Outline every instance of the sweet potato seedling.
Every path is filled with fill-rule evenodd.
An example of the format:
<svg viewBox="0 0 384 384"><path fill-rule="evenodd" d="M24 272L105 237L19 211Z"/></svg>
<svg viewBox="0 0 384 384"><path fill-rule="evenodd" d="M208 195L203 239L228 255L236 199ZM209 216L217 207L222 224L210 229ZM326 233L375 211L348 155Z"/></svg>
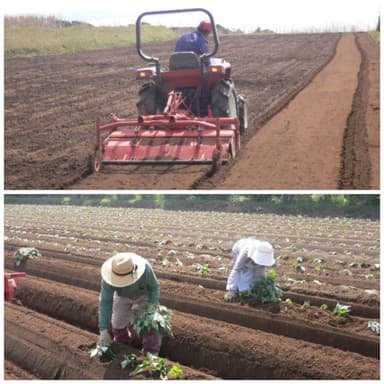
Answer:
<svg viewBox="0 0 384 384"><path fill-rule="evenodd" d="M338 302L335 307L333 311L334 314L341 317L349 317L351 311L351 307L346 305L343 305Z"/></svg>

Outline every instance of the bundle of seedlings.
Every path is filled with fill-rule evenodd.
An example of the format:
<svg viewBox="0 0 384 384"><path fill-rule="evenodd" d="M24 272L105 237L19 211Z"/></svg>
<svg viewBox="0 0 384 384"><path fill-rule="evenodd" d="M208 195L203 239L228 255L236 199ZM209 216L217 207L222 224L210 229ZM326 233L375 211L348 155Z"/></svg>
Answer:
<svg viewBox="0 0 384 384"><path fill-rule="evenodd" d="M246 293L240 294L240 298L249 305L257 307L263 304L270 304L265 307L269 307L271 311L275 312L280 310L279 304L281 301L283 296L283 292L276 280L277 274L275 270L271 269L264 278L262 277L257 280L250 291Z"/></svg>
<svg viewBox="0 0 384 384"><path fill-rule="evenodd" d="M137 309L133 310L132 322L132 326L135 332L140 339L146 334L153 331L157 333L159 337L166 335L174 336L173 335L171 323L173 312L165 306L158 304L145 303L138 307Z"/></svg>

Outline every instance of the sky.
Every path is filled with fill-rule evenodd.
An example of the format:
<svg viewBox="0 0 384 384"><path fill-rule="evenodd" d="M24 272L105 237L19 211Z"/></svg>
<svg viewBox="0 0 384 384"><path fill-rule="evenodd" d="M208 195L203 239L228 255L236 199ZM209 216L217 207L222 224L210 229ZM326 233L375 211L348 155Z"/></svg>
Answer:
<svg viewBox="0 0 384 384"><path fill-rule="evenodd" d="M240 29L244 31L253 31L258 28L269 29L278 32L341 30L366 30L375 28L381 8L379 0L238 0L232 1L233 7L229 6L231 0L198 0L185 2L178 0L149 0L145 1L135 0L97 0L93 1L83 0L48 1L44 0L2 0L3 15L31 15L54 16L67 20L85 21L95 25L125 25L135 23L136 19L142 12L184 8L205 8L213 14L216 23L231 29ZM169 26L195 25L202 16L198 13L169 16L158 18L152 16L141 20L153 24L163 24Z"/></svg>

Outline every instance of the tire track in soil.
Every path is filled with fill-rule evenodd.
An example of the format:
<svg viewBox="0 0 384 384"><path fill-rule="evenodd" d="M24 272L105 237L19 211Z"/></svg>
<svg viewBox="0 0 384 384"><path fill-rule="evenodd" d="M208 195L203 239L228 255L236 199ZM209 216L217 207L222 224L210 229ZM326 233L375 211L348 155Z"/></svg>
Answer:
<svg viewBox="0 0 384 384"><path fill-rule="evenodd" d="M227 378L361 378L375 376L378 364L377 360L357 354L351 354L335 349L271 334L267 334L262 331L252 331L237 325L233 325L193 315L176 312L174 318L174 328L175 338L165 338L162 350L162 354L174 360L180 360L183 364L214 372L216 376ZM21 300L45 313L53 306L52 312L60 318L65 317L71 323L97 332L97 316L90 316L89 313L97 313L98 299L98 293L93 291L93 301L88 293L81 290L75 295L76 288L42 280L30 278L30 282L26 280L20 285L22 292L24 284L25 289L21 296ZM308 363L316 356L316 365ZM339 364L335 359L342 357ZM86 309L86 316L81 315ZM45 295L45 301L40 300ZM278 344L278 353L275 349ZM305 351L303 356L303 347Z"/></svg>
<svg viewBox="0 0 384 384"><path fill-rule="evenodd" d="M339 189L379 189L379 171L378 167L379 159L378 149L379 137L379 119L378 115L368 120L369 109L378 109L378 95L370 95L370 88L373 88L378 82L378 49L373 39L366 34L360 33L354 33L355 41L361 56L361 63L358 75L358 85L353 100L352 109L347 120L347 125L344 134L339 181ZM369 39L373 41L363 41ZM371 69L372 65L376 67Z"/></svg>
<svg viewBox="0 0 384 384"><path fill-rule="evenodd" d="M233 164L229 173L214 183L214 188L223 189L337 189L338 185L343 137L347 119L351 109L354 94L358 84L357 80L361 57L353 34L343 34L338 44L336 55L333 59L315 78L304 90L295 97L285 109L271 119L250 141L240 155L239 160ZM211 183L202 183L199 188L208 188Z"/></svg>

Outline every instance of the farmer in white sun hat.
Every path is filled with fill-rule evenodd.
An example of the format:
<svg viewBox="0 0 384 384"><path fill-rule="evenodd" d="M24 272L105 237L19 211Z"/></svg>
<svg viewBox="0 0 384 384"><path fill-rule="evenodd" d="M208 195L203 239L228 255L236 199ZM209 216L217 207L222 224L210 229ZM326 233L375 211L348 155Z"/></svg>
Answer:
<svg viewBox="0 0 384 384"><path fill-rule="evenodd" d="M112 342L112 338L109 330L110 328L115 341L119 343L128 343L133 341L135 336L131 327L132 304L141 304L147 302L155 304L159 303L160 291L160 284L149 262L142 257L134 253L119 253L104 262L101 268L102 281L99 299L99 326L100 336L97 344L100 346L109 346ZM144 335L142 340L144 353L149 352L153 354L158 353L160 349L160 339L154 331Z"/></svg>
<svg viewBox="0 0 384 384"><path fill-rule="evenodd" d="M229 302L234 301L240 293L250 292L254 284L259 278L266 276L266 267L270 267L275 263L273 247L269 242L257 240L253 237L249 237L238 240L234 245L232 249L232 260L233 268L228 278L226 288L226 292L224 299Z"/></svg>

